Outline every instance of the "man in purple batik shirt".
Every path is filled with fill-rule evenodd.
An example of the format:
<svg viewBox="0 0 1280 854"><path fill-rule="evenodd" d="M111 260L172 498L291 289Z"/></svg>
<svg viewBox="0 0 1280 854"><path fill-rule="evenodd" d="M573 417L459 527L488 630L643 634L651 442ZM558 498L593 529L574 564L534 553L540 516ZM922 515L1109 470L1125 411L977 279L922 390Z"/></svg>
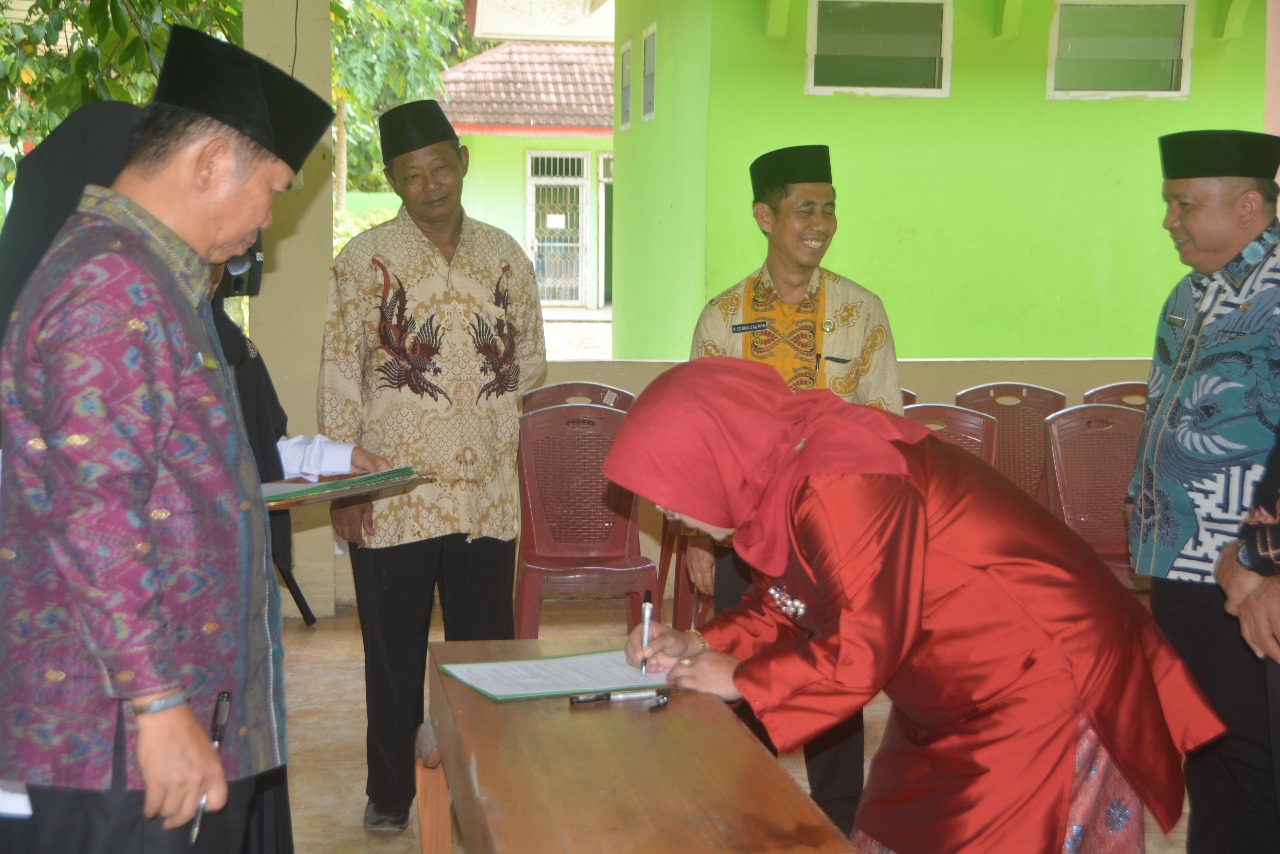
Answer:
<svg viewBox="0 0 1280 854"><path fill-rule="evenodd" d="M137 120L127 164L111 188L90 186L20 296L0 357L0 416L4 458L0 497L0 777L27 783L39 851L240 851L256 777L283 764L285 747L279 595L267 554L266 517L258 478L207 301L210 267L244 251L271 222L271 202L289 183L333 117L328 104L293 79L251 54L193 31L174 27L155 97ZM225 690L233 699L220 755L211 742L208 728L217 695ZM193 850L188 827L204 796L210 811Z"/></svg>

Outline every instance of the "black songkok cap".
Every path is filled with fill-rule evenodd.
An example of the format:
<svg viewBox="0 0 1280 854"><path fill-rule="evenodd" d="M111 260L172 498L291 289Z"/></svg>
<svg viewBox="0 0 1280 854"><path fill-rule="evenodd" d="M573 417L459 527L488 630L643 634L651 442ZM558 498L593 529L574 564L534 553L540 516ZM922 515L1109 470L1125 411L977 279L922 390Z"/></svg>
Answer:
<svg viewBox="0 0 1280 854"><path fill-rule="evenodd" d="M395 107L382 114L379 119L380 136L384 163L388 164L397 156L444 141L458 141L457 134L436 100L420 100Z"/></svg>
<svg viewBox="0 0 1280 854"><path fill-rule="evenodd" d="M1262 133L1231 130L1205 130L1178 133L1159 137L1159 144L1164 179L1179 179L1209 177L1243 177L1274 180L1280 167L1280 137Z"/></svg>
<svg viewBox="0 0 1280 854"><path fill-rule="evenodd" d="M281 70L249 52L186 27L174 25L153 100L208 116L238 131L279 158L297 172L334 119L334 112L324 99Z"/></svg>
<svg viewBox="0 0 1280 854"><path fill-rule="evenodd" d="M749 167L755 201L759 201L764 191L773 186L801 183L832 183L829 150L827 145L806 145L778 149L760 156Z"/></svg>

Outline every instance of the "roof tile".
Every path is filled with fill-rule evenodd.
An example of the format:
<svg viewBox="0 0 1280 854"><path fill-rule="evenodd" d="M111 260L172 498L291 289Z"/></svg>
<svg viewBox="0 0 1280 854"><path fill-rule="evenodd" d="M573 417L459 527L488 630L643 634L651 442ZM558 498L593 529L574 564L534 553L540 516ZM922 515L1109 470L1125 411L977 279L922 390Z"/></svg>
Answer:
<svg viewBox="0 0 1280 854"><path fill-rule="evenodd" d="M446 115L454 125L490 125L520 127L612 128L613 118L613 44L506 42L445 71L440 77L446 94L441 102Z"/></svg>

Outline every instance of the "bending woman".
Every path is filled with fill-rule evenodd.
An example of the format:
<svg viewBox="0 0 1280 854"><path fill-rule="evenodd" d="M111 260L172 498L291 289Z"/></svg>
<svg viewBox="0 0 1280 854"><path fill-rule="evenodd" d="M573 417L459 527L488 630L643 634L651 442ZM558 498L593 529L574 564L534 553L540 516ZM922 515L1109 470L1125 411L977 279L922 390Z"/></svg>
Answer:
<svg viewBox="0 0 1280 854"><path fill-rule="evenodd" d="M841 401L827 391L793 394L768 366L728 359L705 359L675 367L655 380L633 405L603 469L610 479L659 505L666 514L719 538L733 532L734 546L758 573L740 604L714 617L699 634L657 626L646 649L634 631L627 645L628 660L668 671L673 684L749 703L780 750L792 750L886 692L893 707L857 813L855 843L871 852L1143 850L1143 801L1166 832L1180 817L1184 789L1180 754L1220 736L1222 726L1145 610L1082 540L988 465L905 418Z"/></svg>

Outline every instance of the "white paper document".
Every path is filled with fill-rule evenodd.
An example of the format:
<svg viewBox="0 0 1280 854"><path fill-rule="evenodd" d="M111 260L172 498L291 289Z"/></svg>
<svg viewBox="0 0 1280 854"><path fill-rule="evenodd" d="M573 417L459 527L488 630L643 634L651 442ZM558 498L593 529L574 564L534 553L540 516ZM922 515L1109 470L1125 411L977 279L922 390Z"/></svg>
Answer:
<svg viewBox="0 0 1280 854"><path fill-rule="evenodd" d="M441 665L441 670L495 700L509 700L662 686L666 685L666 672L646 675L627 663L624 650L609 651L540 659Z"/></svg>
<svg viewBox="0 0 1280 854"><path fill-rule="evenodd" d="M26 818L32 815L31 805L25 785L19 781L0 780L0 817L13 818Z"/></svg>

